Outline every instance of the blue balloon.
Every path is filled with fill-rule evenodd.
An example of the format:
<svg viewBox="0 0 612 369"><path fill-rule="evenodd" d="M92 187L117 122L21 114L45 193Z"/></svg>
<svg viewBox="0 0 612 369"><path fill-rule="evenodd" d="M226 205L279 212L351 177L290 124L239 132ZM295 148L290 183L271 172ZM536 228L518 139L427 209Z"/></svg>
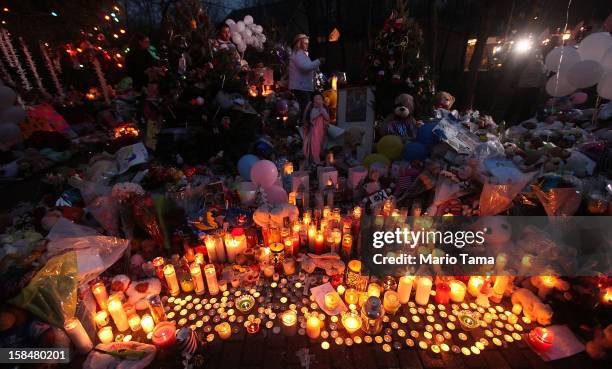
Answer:
<svg viewBox="0 0 612 369"><path fill-rule="evenodd" d="M437 126L437 123L426 123L417 130L416 139L417 142L423 144L426 148L430 148L439 142L439 138L433 133L433 129Z"/></svg>
<svg viewBox="0 0 612 369"><path fill-rule="evenodd" d="M422 144L418 142L408 142L404 147L403 156L402 156L405 161L422 160L427 159L427 151L426 147Z"/></svg>
<svg viewBox="0 0 612 369"><path fill-rule="evenodd" d="M250 175L251 169L254 164L260 160L256 155L248 154L241 157L238 162L237 166L241 177L246 180L250 181L251 177Z"/></svg>

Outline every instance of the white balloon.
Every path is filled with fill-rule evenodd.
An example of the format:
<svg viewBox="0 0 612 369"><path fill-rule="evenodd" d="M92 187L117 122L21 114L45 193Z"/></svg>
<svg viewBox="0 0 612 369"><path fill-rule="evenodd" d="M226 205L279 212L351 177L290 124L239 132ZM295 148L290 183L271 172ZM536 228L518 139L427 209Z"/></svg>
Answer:
<svg viewBox="0 0 612 369"><path fill-rule="evenodd" d="M229 26L234 25L232 24L236 24L235 23L233 19L228 19L225 21L225 25L226 24Z"/></svg>
<svg viewBox="0 0 612 369"><path fill-rule="evenodd" d="M244 23L248 25L253 23L253 17L250 15L246 15L244 18Z"/></svg>
<svg viewBox="0 0 612 369"><path fill-rule="evenodd" d="M559 97L566 96L570 94L575 91L575 87L569 84L566 80L565 75L559 75L557 79L557 75L552 75L549 79L546 84L545 89L548 94L554 97Z"/></svg>
<svg viewBox="0 0 612 369"><path fill-rule="evenodd" d="M265 35L261 35L261 38L259 39L262 44L266 42L266 37Z"/></svg>
<svg viewBox="0 0 612 369"><path fill-rule="evenodd" d="M612 100L612 72L608 72L601 78L597 86L597 91L600 96L606 99L608 99Z"/></svg>
<svg viewBox="0 0 612 369"><path fill-rule="evenodd" d="M237 32L241 33L244 32L245 28L245 25L243 21L238 21L236 24L236 28Z"/></svg>
<svg viewBox="0 0 612 369"><path fill-rule="evenodd" d="M545 66L547 71L557 72L560 68L561 71L566 71L572 66L577 63L581 60L580 55L574 46L564 46L562 47L556 47L548 53L545 59ZM561 63L561 68L558 67Z"/></svg>
<svg viewBox="0 0 612 369"><path fill-rule="evenodd" d="M11 88L4 86L0 86L0 109L4 109L9 107L13 105L15 103L16 99L16 94Z"/></svg>
<svg viewBox="0 0 612 369"><path fill-rule="evenodd" d="M603 68L598 61L592 60L584 60L573 65L567 72L567 82L577 88L586 88L595 85L601 78L604 72Z"/></svg>
<svg viewBox="0 0 612 369"><path fill-rule="evenodd" d="M7 149L9 149L14 146L22 142L22 134L20 128L16 124L12 123L7 123L9 124L4 124L0 125L0 147Z"/></svg>
<svg viewBox="0 0 612 369"><path fill-rule="evenodd" d="M598 61L602 58L604 54L612 44L612 36L607 32L598 32L591 34L581 41L578 47L578 51L583 61L584 60L594 60Z"/></svg>
<svg viewBox="0 0 612 369"><path fill-rule="evenodd" d="M25 111L22 107L18 106L11 106L1 111L0 112L0 121L5 122L20 123L25 119L27 115Z"/></svg>
<svg viewBox="0 0 612 369"><path fill-rule="evenodd" d="M241 34L237 32L233 32L235 33L232 33L232 41L236 44L241 43L243 39L242 38Z"/></svg>
<svg viewBox="0 0 612 369"><path fill-rule="evenodd" d="M246 45L243 43L241 43L237 45L237 48L239 52L244 52L246 49Z"/></svg>
<svg viewBox="0 0 612 369"><path fill-rule="evenodd" d="M260 25L256 25L256 29L257 33L262 33L263 31L263 27Z"/></svg>
<svg viewBox="0 0 612 369"><path fill-rule="evenodd" d="M249 29L246 29L244 33L248 36L252 36L253 32Z"/></svg>
<svg viewBox="0 0 612 369"><path fill-rule="evenodd" d="M612 45L604 54L600 62L605 71L612 71Z"/></svg>

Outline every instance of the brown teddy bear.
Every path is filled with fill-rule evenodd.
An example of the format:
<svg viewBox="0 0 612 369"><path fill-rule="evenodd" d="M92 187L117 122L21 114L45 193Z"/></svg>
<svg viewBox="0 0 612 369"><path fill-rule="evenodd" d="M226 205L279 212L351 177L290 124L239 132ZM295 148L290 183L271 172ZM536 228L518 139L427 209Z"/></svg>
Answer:
<svg viewBox="0 0 612 369"><path fill-rule="evenodd" d="M402 140L411 139L416 136L417 124L412 115L415 107L413 96L404 93L396 97L395 102L395 107L393 113L388 116L379 128L379 134L381 137L387 135L395 135L400 136Z"/></svg>

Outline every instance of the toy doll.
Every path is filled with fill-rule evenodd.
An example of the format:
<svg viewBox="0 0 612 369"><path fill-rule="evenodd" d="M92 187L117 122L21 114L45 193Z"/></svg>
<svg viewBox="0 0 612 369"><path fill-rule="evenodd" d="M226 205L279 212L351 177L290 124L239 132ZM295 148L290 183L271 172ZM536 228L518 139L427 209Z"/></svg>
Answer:
<svg viewBox="0 0 612 369"><path fill-rule="evenodd" d="M317 165L321 164L320 155L323 149L325 142L325 137L330 119L329 115L323 101L323 97L318 93L308 105L304 114L304 135L303 148L305 157L307 164L311 160Z"/></svg>

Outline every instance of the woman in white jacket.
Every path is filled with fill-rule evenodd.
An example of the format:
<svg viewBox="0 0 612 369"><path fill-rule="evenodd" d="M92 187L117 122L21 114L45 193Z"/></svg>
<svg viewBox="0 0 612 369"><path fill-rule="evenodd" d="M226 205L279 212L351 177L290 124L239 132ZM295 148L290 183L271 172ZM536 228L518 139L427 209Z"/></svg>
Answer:
<svg viewBox="0 0 612 369"><path fill-rule="evenodd" d="M314 73L324 61L324 58L320 58L313 61L309 58L308 53L309 38L304 34L298 34L293 41L293 52L290 59L289 70L289 77L288 86L294 95L298 102L300 107L300 116L303 113L306 106L311 100L312 94L314 90Z"/></svg>

